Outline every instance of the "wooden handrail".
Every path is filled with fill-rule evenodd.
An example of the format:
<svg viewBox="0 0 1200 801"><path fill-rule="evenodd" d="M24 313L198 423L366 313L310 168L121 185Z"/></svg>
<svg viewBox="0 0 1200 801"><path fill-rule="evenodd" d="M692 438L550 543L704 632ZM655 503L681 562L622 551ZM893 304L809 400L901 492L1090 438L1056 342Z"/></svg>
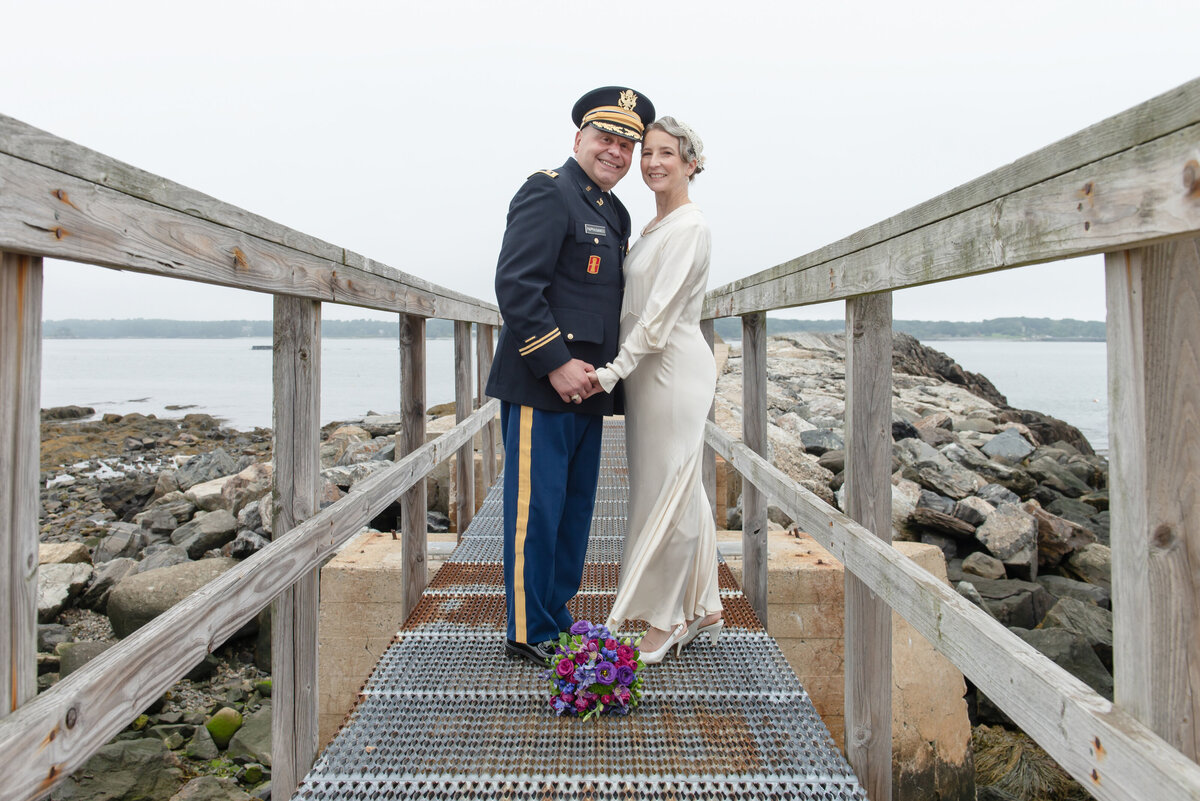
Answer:
<svg viewBox="0 0 1200 801"><path fill-rule="evenodd" d="M1200 227L1200 205L1182 179L1200 144L1200 82L1199 78L862 231L820 249L713 290L706 295L704 318L726 317L843 299L861 294L891 290L1043 262L1127 248L1189 234Z"/></svg>
<svg viewBox="0 0 1200 801"><path fill-rule="evenodd" d="M419 482L437 465L449 458L497 415L500 401L492 400L448 432L417 449L393 466L361 481L345 496L180 602L6 718L0 719L0 765L4 765L4 781L0 783L0 801L23 801L41 796L76 769L210 652L224 642L282 592L319 565L402 493Z"/></svg>
<svg viewBox="0 0 1200 801"><path fill-rule="evenodd" d="M1096 797L1116 801L1144 798L1150 787L1157 801L1193 801L1200 796L1200 766L1180 754L1151 730L1076 679L916 563L782 473L754 451L710 422L706 428L705 441L779 506L920 633Z"/></svg>
<svg viewBox="0 0 1200 801"><path fill-rule="evenodd" d="M497 307L384 265L126 164L0 114L0 183L5 187L0 206L0 249L251 290L417 315L497 325L500 321Z"/></svg>

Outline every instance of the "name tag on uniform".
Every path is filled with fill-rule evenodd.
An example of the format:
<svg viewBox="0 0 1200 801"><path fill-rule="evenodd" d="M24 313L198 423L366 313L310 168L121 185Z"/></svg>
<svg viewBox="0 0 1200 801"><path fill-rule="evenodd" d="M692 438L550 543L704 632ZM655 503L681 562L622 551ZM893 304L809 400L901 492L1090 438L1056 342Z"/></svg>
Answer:
<svg viewBox="0 0 1200 801"><path fill-rule="evenodd" d="M607 234L606 226L590 224L585 224L585 232L587 235L600 236L606 236Z"/></svg>
<svg viewBox="0 0 1200 801"><path fill-rule="evenodd" d="M598 274L601 258L597 255L593 255L589 257L587 271L590 274Z"/></svg>

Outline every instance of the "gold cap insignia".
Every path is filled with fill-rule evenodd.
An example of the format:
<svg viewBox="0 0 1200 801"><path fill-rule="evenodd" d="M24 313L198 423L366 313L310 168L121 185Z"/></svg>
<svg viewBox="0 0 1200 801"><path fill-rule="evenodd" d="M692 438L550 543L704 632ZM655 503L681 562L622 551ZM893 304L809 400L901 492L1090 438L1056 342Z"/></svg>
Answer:
<svg viewBox="0 0 1200 801"><path fill-rule="evenodd" d="M626 89L620 94L618 102L621 107L626 110L631 111L635 109L638 99L637 95L632 90Z"/></svg>

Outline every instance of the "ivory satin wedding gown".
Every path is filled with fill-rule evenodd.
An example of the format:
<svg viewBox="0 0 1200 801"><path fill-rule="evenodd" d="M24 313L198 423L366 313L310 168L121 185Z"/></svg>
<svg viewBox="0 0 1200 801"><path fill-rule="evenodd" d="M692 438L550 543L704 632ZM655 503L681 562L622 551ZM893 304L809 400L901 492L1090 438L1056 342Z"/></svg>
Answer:
<svg viewBox="0 0 1200 801"><path fill-rule="evenodd" d="M626 619L643 619L656 628L669 630L677 624L720 611L715 527L702 479L703 432L716 384L715 359L699 328L709 266L710 233L701 211L689 202L646 229L627 255L620 331L621 345L616 359L596 374L607 392L620 380L624 381L630 493L628 523L617 595L608 623L619 625Z"/></svg>

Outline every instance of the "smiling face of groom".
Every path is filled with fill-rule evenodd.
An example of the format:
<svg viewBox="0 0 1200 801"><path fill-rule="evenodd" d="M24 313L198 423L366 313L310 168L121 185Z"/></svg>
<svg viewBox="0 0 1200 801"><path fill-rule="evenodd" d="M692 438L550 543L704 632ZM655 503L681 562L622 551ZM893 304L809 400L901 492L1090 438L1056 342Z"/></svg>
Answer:
<svg viewBox="0 0 1200 801"><path fill-rule="evenodd" d="M632 163L634 154L634 142L629 139L609 132L603 131L589 125L577 132L574 147L574 152L576 159L585 172L597 185L603 191L609 191L626 175Z"/></svg>

